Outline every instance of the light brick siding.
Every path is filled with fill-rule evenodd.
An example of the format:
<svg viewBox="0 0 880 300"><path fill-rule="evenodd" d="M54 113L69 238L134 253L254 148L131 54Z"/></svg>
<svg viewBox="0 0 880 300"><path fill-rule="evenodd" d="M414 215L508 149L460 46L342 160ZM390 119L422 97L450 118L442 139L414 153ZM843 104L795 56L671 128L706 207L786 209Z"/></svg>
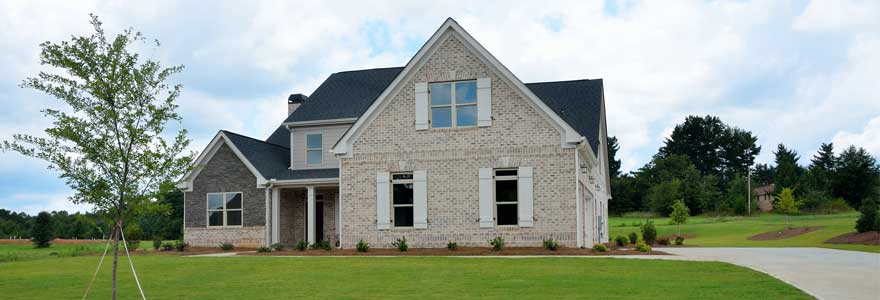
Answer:
<svg viewBox="0 0 880 300"><path fill-rule="evenodd" d="M455 37L451 35L439 48L402 88L352 144L352 157L343 159L341 173L343 185L340 189L342 196L342 246L349 248L362 239L377 247L388 247L395 238L405 236L412 247L444 247L449 240L464 246L488 246L487 240L496 236L503 236L511 246L538 246L544 238L552 237L567 246L576 246L575 150L560 147L561 133L511 87L486 66ZM415 130L414 83L475 79L489 76L492 80L492 127L480 128ZM511 227L484 229L479 228L478 169L490 167L515 167L534 166L534 228ZM427 209L428 229L376 230L376 172L426 170L428 191Z"/></svg>
<svg viewBox="0 0 880 300"><path fill-rule="evenodd" d="M238 158L229 147L223 144L218 150L193 181L193 192L185 192L185 221L184 240L192 245L205 246L216 246L223 242L230 242L237 245L252 245L261 244L264 238L265 212L265 200L264 189L256 188L256 178ZM243 218L243 227L217 227L207 228L207 216L206 201L207 193L214 192L242 192Z"/></svg>
<svg viewBox="0 0 880 300"><path fill-rule="evenodd" d="M289 244L293 244L301 240L306 240L305 232L304 228L307 221L305 204L306 202L306 188L288 188L282 190L281 194L280 225L280 238L282 243ZM335 245L337 241L336 232L337 215L336 207L337 189L334 187L316 188L316 198L322 194L324 201L315 203L323 205L324 235L324 239L330 241L331 245Z"/></svg>

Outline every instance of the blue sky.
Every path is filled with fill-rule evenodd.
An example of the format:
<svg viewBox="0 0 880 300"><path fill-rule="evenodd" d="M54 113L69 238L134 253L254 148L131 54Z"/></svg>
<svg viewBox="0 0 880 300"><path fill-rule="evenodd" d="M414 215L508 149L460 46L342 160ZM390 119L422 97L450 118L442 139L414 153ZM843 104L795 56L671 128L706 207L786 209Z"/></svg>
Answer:
<svg viewBox="0 0 880 300"><path fill-rule="evenodd" d="M502 1L423 3L391 1L369 2L219 1L210 5L195 1L141 1L128 3L116 1L0 1L0 109L0 139L8 139L14 133L40 134L47 124L38 110L63 104L37 92L17 87L21 80L40 71L37 45L44 41L60 41L72 34L89 34L88 13L98 14L111 34L129 25L162 42L160 49L143 53L167 64L184 64L187 69L172 80L185 86L179 101L184 126L190 130L194 151L200 151L220 128L264 139L285 116L285 96L292 93L310 93L333 71L404 65L446 17L453 17L524 82L601 78L605 81L609 133L619 137L624 170L634 170L650 159L674 125L690 114L720 116L725 122L755 132L764 148L758 160L769 163L776 144L783 143L799 152L805 165L822 142L861 146L880 157L880 102L874 90L880 77L880 4L875 1L617 1L508 2ZM0 208L36 213L41 210L88 210L65 199L71 191L45 163L13 153L0 153Z"/></svg>

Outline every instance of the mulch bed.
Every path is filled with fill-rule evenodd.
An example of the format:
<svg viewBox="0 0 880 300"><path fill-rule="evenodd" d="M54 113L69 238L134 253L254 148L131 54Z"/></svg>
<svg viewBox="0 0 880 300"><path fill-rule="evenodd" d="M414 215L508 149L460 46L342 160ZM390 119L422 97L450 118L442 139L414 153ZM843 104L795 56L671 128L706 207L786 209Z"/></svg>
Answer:
<svg viewBox="0 0 880 300"><path fill-rule="evenodd" d="M853 244L876 245L880 245L880 232L875 231L871 231L862 233L854 232L843 234L832 238L824 242L830 244Z"/></svg>
<svg viewBox="0 0 880 300"><path fill-rule="evenodd" d="M270 256L519 256L523 255L558 256L562 255L571 256L596 256L619 255L669 255L661 251L641 252L629 249L609 249L605 252L595 252L590 249L570 248L565 248L561 247L555 251L551 251L540 247L512 247L506 248L500 251L494 251L490 248L486 247L461 247L453 251L442 248L411 248L405 252L401 252L395 248L371 248L366 252L358 252L354 249L333 249L329 251L321 250L307 250L303 251L291 250L286 250L263 253L239 253L239 255Z"/></svg>
<svg viewBox="0 0 880 300"><path fill-rule="evenodd" d="M785 228L781 230L776 230L755 235L748 237L748 240L760 241L773 240L779 240L794 237L821 229L825 226L813 226L811 227L797 227Z"/></svg>

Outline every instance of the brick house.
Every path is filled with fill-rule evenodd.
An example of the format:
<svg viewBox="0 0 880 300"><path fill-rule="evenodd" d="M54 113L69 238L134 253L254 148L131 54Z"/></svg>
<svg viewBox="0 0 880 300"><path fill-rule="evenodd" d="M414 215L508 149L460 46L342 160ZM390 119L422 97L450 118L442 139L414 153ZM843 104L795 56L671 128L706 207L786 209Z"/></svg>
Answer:
<svg viewBox="0 0 880 300"><path fill-rule="evenodd" d="M609 191L605 109L602 80L578 80L524 84L453 20L448 19L405 66L334 73L308 97L297 93L288 97L288 116L268 139L256 139L221 130L196 160L193 170L178 184L185 193L184 239L192 245L213 246L226 242L242 246L252 246L326 240L339 247L352 248L360 239L375 247L389 247L395 239L405 236L412 247L444 247L449 240L464 246L487 246L487 240L501 235L510 246L539 246L543 239L552 238L569 247L585 247L608 241L607 210Z"/></svg>

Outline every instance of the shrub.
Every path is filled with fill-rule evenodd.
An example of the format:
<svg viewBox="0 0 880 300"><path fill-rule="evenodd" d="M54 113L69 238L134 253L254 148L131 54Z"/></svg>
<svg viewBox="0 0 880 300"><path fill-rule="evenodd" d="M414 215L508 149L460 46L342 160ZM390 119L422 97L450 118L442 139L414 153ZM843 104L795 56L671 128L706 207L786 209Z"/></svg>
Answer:
<svg viewBox="0 0 880 300"><path fill-rule="evenodd" d="M321 241L314 243L310 246L312 250L313 249L322 249L326 251L330 251L331 250L331 246L329 242L330 241L323 240Z"/></svg>
<svg viewBox="0 0 880 300"><path fill-rule="evenodd" d="M670 244L670 240L669 237L659 237L656 241L658 245L663 245L665 246Z"/></svg>
<svg viewBox="0 0 880 300"><path fill-rule="evenodd" d="M369 248L369 247L368 243L363 241L364 240L358 240L360 241L356 244L356 248L357 252L367 252Z"/></svg>
<svg viewBox="0 0 880 300"><path fill-rule="evenodd" d="M543 247L548 250L555 251L559 248L559 242L551 238L549 239L543 240Z"/></svg>
<svg viewBox="0 0 880 300"><path fill-rule="evenodd" d="M188 243L181 241L183 240L177 240L174 246L177 251L179 252L183 252L188 250L190 246Z"/></svg>
<svg viewBox="0 0 880 300"><path fill-rule="evenodd" d="M308 244L307 242L303 240L299 240L295 245L294 248L299 251L303 251L307 249L308 248Z"/></svg>
<svg viewBox="0 0 880 300"><path fill-rule="evenodd" d="M152 245L154 250L158 251L160 248L162 244L162 239L159 237L155 237L153 240Z"/></svg>
<svg viewBox="0 0 880 300"><path fill-rule="evenodd" d="M408 244L407 244L405 236L400 238L399 238L392 242L392 246L398 249L398 250L402 252L406 252L408 249Z"/></svg>
<svg viewBox="0 0 880 300"><path fill-rule="evenodd" d="M607 247L603 244L595 244L592 249L593 249L594 252L605 252L607 251Z"/></svg>
<svg viewBox="0 0 880 300"><path fill-rule="evenodd" d="M285 246L284 244L280 243L275 243L271 245L271 248L276 251L280 251L284 250Z"/></svg>
<svg viewBox="0 0 880 300"><path fill-rule="evenodd" d="M675 245L679 245L679 246L683 245L683 243L685 239L683 236L677 236L675 240Z"/></svg>
<svg viewBox="0 0 880 300"><path fill-rule="evenodd" d="M127 243L127 247L130 251L134 251L138 249L140 244L140 241L138 240L128 240Z"/></svg>
<svg viewBox="0 0 880 300"><path fill-rule="evenodd" d="M871 231L880 231L880 211L878 211L878 207L877 200L871 199L865 199L860 209L861 214L856 223L856 230L861 233Z"/></svg>
<svg viewBox="0 0 880 300"><path fill-rule="evenodd" d="M161 244L162 250L163 251L172 251L174 248L175 250L175 244L170 242L165 242Z"/></svg>
<svg viewBox="0 0 880 300"><path fill-rule="evenodd" d="M492 247L494 251L500 251L504 248L505 242L503 238L499 236L488 241L488 242Z"/></svg>
<svg viewBox="0 0 880 300"><path fill-rule="evenodd" d="M651 246L648 245L642 242L638 242L640 243L637 243L635 249L638 251L643 252L647 252L651 251Z"/></svg>
<svg viewBox="0 0 880 300"><path fill-rule="evenodd" d="M50 246L54 236L52 228L52 222L51 215L47 212L40 212L36 218L33 226L31 234L32 238L31 240L35 248L45 248Z"/></svg>
<svg viewBox="0 0 880 300"><path fill-rule="evenodd" d="M270 248L265 246L258 247L256 251L259 253L264 253L271 252L271 250Z"/></svg>
<svg viewBox="0 0 880 300"><path fill-rule="evenodd" d="M629 237L629 242L632 244L636 244L638 241L638 236L635 232L631 232L628 237Z"/></svg>
<svg viewBox="0 0 880 300"><path fill-rule="evenodd" d="M628 241L627 237L620 235L618 235L614 240L616 244L618 247L622 247L626 245L629 240Z"/></svg>
<svg viewBox="0 0 880 300"><path fill-rule="evenodd" d="M229 251L234 249L234 245L232 243L224 242L225 243L221 243L219 247L220 247L221 250L225 251Z"/></svg>
<svg viewBox="0 0 880 300"><path fill-rule="evenodd" d="M657 232L655 227L652 221L648 220L642 227L642 238L646 244L654 244L656 240L657 236Z"/></svg>
<svg viewBox="0 0 880 300"><path fill-rule="evenodd" d="M449 243L448 241L446 248L451 251L453 251L457 250L457 243L455 242L450 241Z"/></svg>

